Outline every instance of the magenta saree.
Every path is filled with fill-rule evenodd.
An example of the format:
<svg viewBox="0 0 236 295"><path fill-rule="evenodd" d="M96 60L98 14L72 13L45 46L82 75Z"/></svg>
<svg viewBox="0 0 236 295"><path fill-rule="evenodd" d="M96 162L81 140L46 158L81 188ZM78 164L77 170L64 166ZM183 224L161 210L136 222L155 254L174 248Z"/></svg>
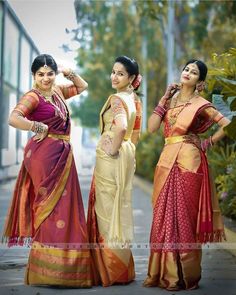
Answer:
<svg viewBox="0 0 236 295"><path fill-rule="evenodd" d="M21 112L31 120L43 122L49 126L49 135L38 144L31 138L26 145L24 153L24 160L17 181L5 228L4 236L8 239L9 245L24 244L29 237L32 241L25 279L25 283L32 285L58 285L76 287L91 287L90 258L89 250L86 246L88 241L85 217L78 177L69 140L70 130L70 120L61 90L56 88L54 92L55 105L46 102L39 92L32 90L23 97L15 109Z"/></svg>

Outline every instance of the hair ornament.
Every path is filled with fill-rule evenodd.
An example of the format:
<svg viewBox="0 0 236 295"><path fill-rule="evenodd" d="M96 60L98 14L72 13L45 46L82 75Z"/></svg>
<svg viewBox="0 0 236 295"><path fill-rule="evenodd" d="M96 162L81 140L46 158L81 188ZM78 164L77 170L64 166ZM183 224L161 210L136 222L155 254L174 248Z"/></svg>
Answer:
<svg viewBox="0 0 236 295"><path fill-rule="evenodd" d="M134 80L132 83L133 88L135 89L139 87L141 83L142 79L142 77L139 73L138 75Z"/></svg>
<svg viewBox="0 0 236 295"><path fill-rule="evenodd" d="M44 68L47 68L48 66L46 61L46 57L44 55L44 59L45 65L44 63Z"/></svg>

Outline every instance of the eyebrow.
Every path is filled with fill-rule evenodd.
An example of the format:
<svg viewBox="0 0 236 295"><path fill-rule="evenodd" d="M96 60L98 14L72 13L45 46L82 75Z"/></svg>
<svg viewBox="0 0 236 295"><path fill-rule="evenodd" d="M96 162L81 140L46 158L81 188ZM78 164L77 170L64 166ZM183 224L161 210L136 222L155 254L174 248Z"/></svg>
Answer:
<svg viewBox="0 0 236 295"><path fill-rule="evenodd" d="M53 70L52 71L46 72L39 71L36 73L44 74L51 73L55 72Z"/></svg>
<svg viewBox="0 0 236 295"><path fill-rule="evenodd" d="M120 70L118 70L117 73L127 74L125 73L127 72ZM115 71L114 68L113 71Z"/></svg>
<svg viewBox="0 0 236 295"><path fill-rule="evenodd" d="M193 68L194 69L190 69L193 70L195 71L199 73L201 72L197 69ZM191 68L188 66L185 67L189 69Z"/></svg>

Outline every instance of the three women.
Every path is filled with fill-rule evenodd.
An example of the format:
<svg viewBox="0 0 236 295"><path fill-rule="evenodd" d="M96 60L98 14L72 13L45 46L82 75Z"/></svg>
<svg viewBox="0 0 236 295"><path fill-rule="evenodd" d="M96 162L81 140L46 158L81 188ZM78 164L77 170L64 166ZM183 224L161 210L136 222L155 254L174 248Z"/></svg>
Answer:
<svg viewBox="0 0 236 295"><path fill-rule="evenodd" d="M109 96L100 113L100 125L101 135L96 152L96 164L89 199L87 231L85 225L85 220L81 195L69 139L70 129L70 121L65 99L82 92L88 84L79 76L67 69L63 70L64 75L74 83L69 86L55 86L54 82L57 71L57 66L53 58L47 55L39 55L31 65L36 87L24 95L10 116L10 125L23 130L32 130L36 134L29 141L25 149L24 161L17 182L4 234L11 244L21 243L30 236L33 240L26 275L26 284L39 284L87 287L100 284L107 286L118 283L129 283L134 279L135 275L132 253L126 246L133 239L133 226L131 201L132 183L135 167L135 146L139 138L141 123L141 104L135 92L139 87L141 79L137 62L125 56L118 57L115 61L111 76L112 87L117 93ZM229 123L213 106L195 91L202 89L207 72L205 64L198 60L191 60L185 66L181 75L181 88L176 84L170 85L149 120L149 131L153 132L159 129L163 120L164 126L165 145L155 172L153 199L153 220L150 240L151 246L148 275L143 286L158 286L169 290L190 289L197 288L201 273L201 255L200 242L220 241L223 236L223 227L216 198L212 203L212 193L206 157L204 151L224 136L223 127ZM206 131L214 123L218 123L221 129L201 144L198 134ZM70 244L78 245L80 249L71 249ZM84 247L89 242L91 250Z"/></svg>

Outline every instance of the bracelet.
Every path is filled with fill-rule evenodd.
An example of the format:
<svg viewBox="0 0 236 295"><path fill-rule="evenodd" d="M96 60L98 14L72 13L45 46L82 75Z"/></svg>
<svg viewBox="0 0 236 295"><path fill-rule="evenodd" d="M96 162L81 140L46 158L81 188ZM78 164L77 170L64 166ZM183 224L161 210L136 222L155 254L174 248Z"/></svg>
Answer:
<svg viewBox="0 0 236 295"><path fill-rule="evenodd" d="M31 131L35 132L36 134L40 133L44 133L47 129L47 126L41 122L33 121L34 124L33 125L31 129Z"/></svg>
<svg viewBox="0 0 236 295"><path fill-rule="evenodd" d="M156 115L160 116L160 117L162 120L166 112L166 109L160 105L157 105L154 110L153 113L158 114Z"/></svg>
<svg viewBox="0 0 236 295"><path fill-rule="evenodd" d="M206 151L209 147L212 147L214 143L213 144L212 137L211 135L210 137L206 139L201 142L201 147L202 151Z"/></svg>
<svg viewBox="0 0 236 295"><path fill-rule="evenodd" d="M73 81L76 76L76 73L72 70L71 69L68 75L64 75L66 78L72 81Z"/></svg>

